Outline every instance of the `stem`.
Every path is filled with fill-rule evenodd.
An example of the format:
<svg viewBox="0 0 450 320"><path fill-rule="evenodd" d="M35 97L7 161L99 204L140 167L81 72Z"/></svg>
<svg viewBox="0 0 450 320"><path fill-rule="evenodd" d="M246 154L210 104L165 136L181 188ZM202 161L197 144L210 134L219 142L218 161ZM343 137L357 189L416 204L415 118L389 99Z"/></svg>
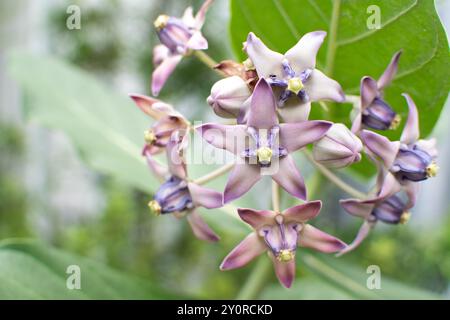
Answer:
<svg viewBox="0 0 450 320"><path fill-rule="evenodd" d="M218 74L221 76L225 76L225 74L221 71L214 68L219 64L207 54L204 51L196 50L195 49L194 54L202 63L203 63L208 67L211 69L212 69Z"/></svg>
<svg viewBox="0 0 450 320"><path fill-rule="evenodd" d="M301 257L303 264L307 267L313 272L328 280L333 282L342 288L351 293L358 295L360 297L367 299L378 299L380 298L376 293L372 292L362 285L353 279L338 271L331 267L327 264L323 262L319 259L312 255L307 253L303 253Z"/></svg>
<svg viewBox="0 0 450 320"><path fill-rule="evenodd" d="M255 299L258 295L262 289L264 285L264 280L270 275L271 269L270 261L265 257L260 257L256 265L250 274L249 278L247 280L237 295L236 300L246 300Z"/></svg>
<svg viewBox="0 0 450 320"><path fill-rule="evenodd" d="M274 181L272 181L272 201L273 211L277 212L277 213L281 212L280 209L280 198L279 185Z"/></svg>
<svg viewBox="0 0 450 320"><path fill-rule="evenodd" d="M304 154L307 158L326 178L332 182L338 187L347 193L357 198L363 199L367 197L366 194L363 193L355 189L349 185L337 176L330 170L324 166L319 163L316 162L310 152L306 150L302 150Z"/></svg>
<svg viewBox="0 0 450 320"><path fill-rule="evenodd" d="M340 11L340 6L341 0L334 0L333 3L332 14L329 32L329 38L326 59L326 71L327 75L331 77L333 73L334 65L335 54L337 46L337 35L339 19Z"/></svg>
<svg viewBox="0 0 450 320"><path fill-rule="evenodd" d="M234 164L235 163L229 163L231 164L227 164L213 171L208 174L197 179L193 181L196 184L201 185L205 184L214 179L226 173L233 168Z"/></svg>

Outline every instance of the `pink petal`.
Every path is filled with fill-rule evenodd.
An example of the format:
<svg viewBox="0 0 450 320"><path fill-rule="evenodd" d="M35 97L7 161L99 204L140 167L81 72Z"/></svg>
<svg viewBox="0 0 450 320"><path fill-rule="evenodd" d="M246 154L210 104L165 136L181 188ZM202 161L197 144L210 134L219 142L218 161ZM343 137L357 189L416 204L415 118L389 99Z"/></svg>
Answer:
<svg viewBox="0 0 450 320"><path fill-rule="evenodd" d="M213 0L205 0L201 7L197 13L195 17L195 23L196 21L195 27L197 30L201 29L204 23L206 14L210 6L213 2Z"/></svg>
<svg viewBox="0 0 450 320"><path fill-rule="evenodd" d="M387 168L391 167L397 155L400 146L400 142L392 142L387 138L383 136L368 130L363 130L360 135L363 142L370 152L381 159L386 167Z"/></svg>
<svg viewBox="0 0 450 320"><path fill-rule="evenodd" d="M438 151L436 146L437 142L438 141L434 138L430 139L428 139L426 140L422 139L417 141L416 146L417 144L417 147L426 152L433 158L436 158L438 155Z"/></svg>
<svg viewBox="0 0 450 320"><path fill-rule="evenodd" d="M404 189L408 198L408 201L406 205L405 210L408 210L415 206L420 188L420 184L410 181L409 181L403 185Z"/></svg>
<svg viewBox="0 0 450 320"><path fill-rule="evenodd" d="M193 8L190 6L186 8L181 18L181 19L188 27L195 28L196 22L193 13Z"/></svg>
<svg viewBox="0 0 450 320"><path fill-rule="evenodd" d="M174 113L173 107L154 98L143 95L137 94L129 94L129 95L140 109L143 112L156 120L158 120L167 115Z"/></svg>
<svg viewBox="0 0 450 320"><path fill-rule="evenodd" d="M227 203L240 197L244 194L261 178L259 166L255 165L251 165L244 163L237 163L234 167L228 178L227 184L225 188L224 195L224 203Z"/></svg>
<svg viewBox="0 0 450 320"><path fill-rule="evenodd" d="M191 212L187 214L187 219L191 227L194 234L198 239L206 241L215 242L220 240L220 238L207 224L196 211L192 211Z"/></svg>
<svg viewBox="0 0 450 320"><path fill-rule="evenodd" d="M360 228L357 235L351 244L349 245L338 253L337 256L340 256L349 252L357 248L368 235L373 227L373 224L370 223L366 221L364 221L364 222Z"/></svg>
<svg viewBox="0 0 450 320"><path fill-rule="evenodd" d="M273 162L271 166L272 167L278 163L279 167L276 173L272 175L272 179L278 183L282 188L292 195L303 200L306 200L306 189L303 178L297 168L293 159L291 155L287 155L286 157L280 158L278 162Z"/></svg>
<svg viewBox="0 0 450 320"><path fill-rule="evenodd" d="M252 61L255 67L260 78L267 78L271 75L275 75L279 78L281 78L285 75L282 66L282 62L284 58L282 54L275 52L266 47L266 46L254 33L250 32L248 35L247 40L245 44L245 50Z"/></svg>
<svg viewBox="0 0 450 320"><path fill-rule="evenodd" d="M285 148L290 152L293 152L301 148L322 138L332 126L332 123L327 121L304 121L306 122L294 123L290 123L280 124L280 145Z"/></svg>
<svg viewBox="0 0 450 320"><path fill-rule="evenodd" d="M276 103L275 99L273 95L272 89L265 79L261 78L258 82L255 88L252 96L247 125L254 128L263 129L268 129L272 127L278 123L276 112Z"/></svg>
<svg viewBox="0 0 450 320"><path fill-rule="evenodd" d="M167 58L153 71L152 78L152 95L157 96L164 85L166 81L181 60L183 56L181 55L174 55Z"/></svg>
<svg viewBox="0 0 450 320"><path fill-rule="evenodd" d="M402 133L400 140L403 143L408 145L416 142L419 138L419 120L417 107L411 97L408 94L404 93L402 95L404 96L407 102L409 110L408 119Z"/></svg>
<svg viewBox="0 0 450 320"><path fill-rule="evenodd" d="M345 200L340 200L341 205L349 214L366 219L369 217L374 207L374 203L368 203L364 201L356 199L347 199Z"/></svg>
<svg viewBox="0 0 450 320"><path fill-rule="evenodd" d="M223 198L222 194L212 189L203 187L194 183L190 182L188 185L189 191L195 206L201 206L210 209L222 207L223 203Z"/></svg>
<svg viewBox="0 0 450 320"><path fill-rule="evenodd" d="M148 152L143 151L143 153L146 158L148 166L152 172L159 180L163 180L168 173L168 168L160 163L154 159L153 155Z"/></svg>
<svg viewBox="0 0 450 320"><path fill-rule="evenodd" d="M314 69L316 64L316 57L317 53L321 46L327 33L324 31L315 31L305 34L297 43L297 44L285 53L285 57L289 62L294 71L298 73L303 71L306 69Z"/></svg>
<svg viewBox="0 0 450 320"><path fill-rule="evenodd" d="M271 258L273 262L276 275L278 279L283 286L287 288L290 288L295 278L296 264L296 263L295 259L293 259L288 262L282 262L278 260L272 255L271 254Z"/></svg>
<svg viewBox="0 0 450 320"><path fill-rule="evenodd" d="M338 239L310 225L306 224L300 232L298 240L298 245L304 247L311 248L318 251L326 253L331 253L340 251L347 247L345 243Z"/></svg>
<svg viewBox="0 0 450 320"><path fill-rule="evenodd" d="M245 148L247 134L245 125L224 125L220 124L208 123L195 128L202 136L206 141L215 147L226 150L236 155L240 155Z"/></svg>
<svg viewBox="0 0 450 320"><path fill-rule="evenodd" d="M389 197L400 191L402 187L396 178L392 173L388 172L387 172L382 183L382 186L377 198L376 198L372 201L378 201Z"/></svg>
<svg viewBox="0 0 450 320"><path fill-rule="evenodd" d="M165 59L169 57L170 53L170 49L164 45L162 44L157 44L153 49L153 63L154 67L156 67L160 65Z"/></svg>
<svg viewBox="0 0 450 320"><path fill-rule="evenodd" d="M394 77L397 72L399 59L402 53L402 51L397 51L392 58L390 63L378 81L378 87L380 90L386 87L386 86L390 84Z"/></svg>
<svg viewBox="0 0 450 320"><path fill-rule="evenodd" d="M351 132L355 134L358 134L361 129L362 125L362 114L361 110L358 110L358 112L352 123Z"/></svg>
<svg viewBox="0 0 450 320"><path fill-rule="evenodd" d="M200 31L197 31L196 33L195 31L189 40L186 45L187 47L193 50L204 50L208 49L208 43Z"/></svg>
<svg viewBox="0 0 450 320"><path fill-rule="evenodd" d="M245 265L265 251L266 247L257 234L253 232L250 234L228 254L223 261L220 266L220 270L229 270L239 268Z"/></svg>
<svg viewBox="0 0 450 320"><path fill-rule="evenodd" d="M274 224L274 218L276 215L276 213L272 211L266 210L256 210L244 208L238 208L238 213L242 220L251 225L254 229L258 229L265 225L269 225Z"/></svg>
<svg viewBox="0 0 450 320"><path fill-rule="evenodd" d="M172 137L168 143L166 147L167 158L169 170L170 173L180 178L181 179L185 179L187 175L186 169L186 165L182 155L183 151L184 150L180 150L180 142L182 141L175 137L177 136L172 135Z"/></svg>
<svg viewBox="0 0 450 320"><path fill-rule="evenodd" d="M314 69L309 78L304 84L306 93L307 93L311 101L328 100L339 102L345 102L345 95L339 83L336 81L328 77L320 71L316 69Z"/></svg>
<svg viewBox="0 0 450 320"><path fill-rule="evenodd" d="M322 205L322 201L312 201L286 209L283 213L285 219L287 223L291 221L301 223L305 222L316 217L319 213L321 209Z"/></svg>
<svg viewBox="0 0 450 320"><path fill-rule="evenodd" d="M361 109L363 110L370 105L373 101L379 94L379 93L376 81L372 78L368 76L362 78L360 86L361 102Z"/></svg>
<svg viewBox="0 0 450 320"><path fill-rule="evenodd" d="M282 119L286 122L300 122L307 121L310 113L311 106L311 102L303 102L298 99L288 99L285 104L283 108L278 108L278 112Z"/></svg>

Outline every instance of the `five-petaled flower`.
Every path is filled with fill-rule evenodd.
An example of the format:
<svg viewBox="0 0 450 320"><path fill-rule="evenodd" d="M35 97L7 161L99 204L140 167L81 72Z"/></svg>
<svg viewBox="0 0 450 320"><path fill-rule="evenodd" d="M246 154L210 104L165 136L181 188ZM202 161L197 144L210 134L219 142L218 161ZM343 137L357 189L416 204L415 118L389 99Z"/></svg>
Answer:
<svg viewBox="0 0 450 320"><path fill-rule="evenodd" d="M361 97L359 109L353 121L352 130L355 133L359 133L363 126L364 127L380 130L396 129L400 123L401 117L383 100L383 89L391 83L398 69L398 62L402 52L398 51L392 58L390 63L378 81L368 76L362 78L360 88L360 93Z"/></svg>
<svg viewBox="0 0 450 320"><path fill-rule="evenodd" d="M161 185L154 195L154 199L150 201L148 205L151 211L156 215L163 214L172 214L179 218L185 215L196 237L201 240L212 241L218 241L219 237L209 227L196 211L196 207L202 207L210 209L221 207L223 202L221 193L211 189L203 187L189 180L187 174L186 165L183 156L185 146L180 146L183 142L180 136L175 132L167 144L166 148L168 163L168 167L165 172L153 172L161 177L166 177L166 181Z"/></svg>
<svg viewBox="0 0 450 320"><path fill-rule="evenodd" d="M205 124L196 128L207 142L218 148L227 150L237 155L237 161L229 177L224 193L224 203L229 202L243 195L261 178L261 174L271 175L273 179L290 194L301 199L306 199L306 190L303 178L300 174L290 153L300 149L324 136L333 123L325 121L307 121L296 123L285 123L279 124L276 112L276 103L270 86L263 77L256 86L251 99L247 125L235 125Z"/></svg>
<svg viewBox="0 0 450 320"><path fill-rule="evenodd" d="M204 23L206 13L213 0L206 0L194 18L192 7L188 7L185 11L181 19L165 15L159 15L153 23L162 44L155 46L153 53L153 62L156 68L153 72L152 77L152 91L153 95L157 96L170 75L184 56L188 55L193 50L204 50L208 48L208 43L201 33L201 29Z"/></svg>
<svg viewBox="0 0 450 320"><path fill-rule="evenodd" d="M173 133L178 132L179 136L187 140L187 135L189 123L185 118L170 105L159 100L147 96L136 94L130 94L130 96L139 108L146 114L157 121L150 128L144 131L144 137L145 143L141 153L147 158L148 164L153 171L159 171L163 170L159 164L154 160L153 156L162 152L167 145ZM179 145L185 145L183 143Z"/></svg>
<svg viewBox="0 0 450 320"><path fill-rule="evenodd" d="M260 78L265 78L272 86L278 97L278 111L283 119L287 122L303 121L308 119L309 114L312 101L325 100L332 100L338 102L344 102L345 96L340 85L336 81L331 79L316 68L316 55L326 35L325 31L316 31L305 34L294 47L287 51L284 55L271 50L257 37L250 31L246 42L244 48L253 63Z"/></svg>
<svg viewBox="0 0 450 320"><path fill-rule="evenodd" d="M435 144L435 139L425 140L419 139L419 123L417 107L414 102L408 94L403 94L407 102L409 110L408 119L401 136L400 141L393 142L383 136L373 132L365 130L361 131L361 138L366 146L368 152L373 157L381 161L385 170L381 170L382 174L387 170L386 174L395 176L397 182L405 189L411 189L407 192L417 192L417 182L436 176L438 169L436 162L437 152Z"/></svg>
<svg viewBox="0 0 450 320"><path fill-rule="evenodd" d="M321 207L321 201L313 201L290 208L281 213L267 210L238 209L238 213L241 219L251 226L255 230L229 253L220 266L220 270L228 270L242 267L258 256L267 251L270 257L273 262L276 274L280 282L286 287L290 287L295 277L295 270L296 268L295 257L297 246L309 248L322 252L329 253L337 252L345 248L346 244L340 240L306 223L309 220L315 217L319 214Z"/></svg>
<svg viewBox="0 0 450 320"><path fill-rule="evenodd" d="M338 253L341 255L353 250L360 245L363 240L367 237L370 231L375 225L378 220L390 224L404 224L409 220L410 214L409 210L414 206L416 199L416 190L411 188L405 190L406 192L407 202L403 198L404 193L401 189L394 176L390 175L386 175L383 180L378 181L378 191L375 197L366 200L352 199L341 200L340 204L350 214L364 219L364 222L359 230L357 235L351 244Z"/></svg>

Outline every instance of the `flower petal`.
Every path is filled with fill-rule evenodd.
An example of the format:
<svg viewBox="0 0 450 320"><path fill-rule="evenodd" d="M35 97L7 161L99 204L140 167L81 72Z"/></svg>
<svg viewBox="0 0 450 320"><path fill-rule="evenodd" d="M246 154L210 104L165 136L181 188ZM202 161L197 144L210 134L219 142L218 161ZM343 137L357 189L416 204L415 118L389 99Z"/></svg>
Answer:
<svg viewBox="0 0 450 320"><path fill-rule="evenodd" d="M129 94L130 97L143 112L151 117L156 120L158 120L165 116L174 114L175 112L172 106L161 101L157 99L143 95L137 94Z"/></svg>
<svg viewBox="0 0 450 320"><path fill-rule="evenodd" d="M247 53L249 57L252 61L255 67L260 78L267 78L271 75L274 75L281 79L284 75L282 66L282 62L285 57L281 54L270 50L253 32L249 32L247 39L244 49Z"/></svg>
<svg viewBox="0 0 450 320"><path fill-rule="evenodd" d="M361 98L361 109L363 110L370 105L373 101L379 94L379 93L376 81L372 78L368 76L361 78L360 90Z"/></svg>
<svg viewBox="0 0 450 320"><path fill-rule="evenodd" d="M276 112L276 104L275 99L273 95L272 89L265 79L261 78L258 82L254 90L253 94L251 98L251 103L249 112L247 125L259 129L268 129L272 127L278 123Z"/></svg>
<svg viewBox="0 0 450 320"><path fill-rule="evenodd" d="M180 144L182 141L177 134L173 134L171 138L166 147L167 158L169 170L171 174L176 176L181 179L185 179L187 176L186 165L182 155L184 150L180 149Z"/></svg>
<svg viewBox="0 0 450 320"><path fill-rule="evenodd" d="M317 53L321 46L327 33L324 31L316 31L307 33L299 40L295 46L288 50L285 54L285 56L296 73L300 73L306 69L314 69L316 64L316 57Z"/></svg>
<svg viewBox="0 0 450 320"><path fill-rule="evenodd" d="M205 37L204 37L200 31L196 31L198 32L194 32L190 39L188 41L186 45L189 48L193 50L204 50L208 49L208 42Z"/></svg>
<svg viewBox="0 0 450 320"><path fill-rule="evenodd" d="M379 89L381 90L391 83L394 77L397 72L399 59L402 53L402 51L397 51L392 58L390 63L382 75L379 79L377 83Z"/></svg>
<svg viewBox="0 0 450 320"><path fill-rule="evenodd" d="M367 202L356 199L347 199L345 200L340 200L340 203L343 208L350 214L364 219L367 219L370 215L374 207L374 203L367 203Z"/></svg>
<svg viewBox="0 0 450 320"><path fill-rule="evenodd" d="M391 167L397 155L400 146L400 142L392 142L387 138L383 136L368 130L363 130L360 135L363 142L370 152L381 159L386 167L387 168Z"/></svg>
<svg viewBox="0 0 450 320"><path fill-rule="evenodd" d="M212 189L203 187L194 183L188 183L188 188L194 204L196 206L201 206L209 209L218 208L223 206L223 197L222 193L220 193Z"/></svg>
<svg viewBox="0 0 450 320"><path fill-rule="evenodd" d="M332 100L338 102L345 102L345 95L339 83L336 81L328 77L320 71L316 69L314 69L309 78L304 84L306 93L307 93L311 101L328 100Z"/></svg>
<svg viewBox="0 0 450 320"><path fill-rule="evenodd" d="M287 288L290 288L295 278L296 264L295 258L287 262L282 262L278 260L272 255L271 256L272 262L273 262L276 275L278 279L283 286Z"/></svg>
<svg viewBox="0 0 450 320"><path fill-rule="evenodd" d="M347 247L345 243L338 239L306 223L300 232L298 240L298 245L304 247L311 248L318 251L326 253L331 253L340 251Z"/></svg>
<svg viewBox="0 0 450 320"><path fill-rule="evenodd" d="M322 201L313 201L299 205L286 209L283 213L286 223L293 221L294 222L303 223L307 221L316 217L319 213L321 209L322 205Z"/></svg>
<svg viewBox="0 0 450 320"><path fill-rule="evenodd" d="M286 122L300 122L308 120L311 108L311 102L303 102L298 99L288 99L285 104L282 108L278 108L277 110L282 119Z"/></svg>
<svg viewBox="0 0 450 320"><path fill-rule="evenodd" d="M227 203L240 197L244 194L261 178L259 166L255 165L251 165L244 163L237 163L234 167L228 178L227 184L225 188L224 195L224 203Z"/></svg>
<svg viewBox="0 0 450 320"><path fill-rule="evenodd" d="M400 191L402 187L396 178L392 173L388 172L387 172L382 183L381 189L378 195L378 197L371 201L379 201L387 198L391 196Z"/></svg>
<svg viewBox="0 0 450 320"><path fill-rule="evenodd" d="M238 213L241 219L250 225L255 229L259 229L261 227L265 225L269 225L274 224L274 218L276 215L276 213L272 211L266 210L256 210L245 208L238 208Z"/></svg>
<svg viewBox="0 0 450 320"><path fill-rule="evenodd" d="M143 154L146 158L148 166L152 172L158 179L162 181L166 176L169 172L168 167L161 164L157 161L156 160L150 152L146 151L146 146L143 151Z"/></svg>
<svg viewBox="0 0 450 320"><path fill-rule="evenodd" d="M246 129L246 125L226 125L210 123L199 126L195 128L202 136L206 141L215 147L226 150L236 155L240 155L243 150L245 149L247 137Z"/></svg>
<svg viewBox="0 0 450 320"><path fill-rule="evenodd" d="M191 211L191 212L187 214L187 219L191 227L194 234L198 239L206 241L215 242L220 240L220 238L207 224L196 211Z"/></svg>
<svg viewBox="0 0 450 320"><path fill-rule="evenodd" d="M239 268L245 265L258 256L264 252L267 248L255 232L250 234L228 254L223 261L220 266L220 270L229 270Z"/></svg>
<svg viewBox="0 0 450 320"><path fill-rule="evenodd" d="M213 0L205 0L201 7L197 13L195 17L195 28L199 31L202 27L204 23L206 14L210 6L213 2Z"/></svg>
<svg viewBox="0 0 450 320"><path fill-rule="evenodd" d="M293 159L290 154L286 156L279 159L278 163L279 167L277 172L272 175L272 179L278 183L285 190L292 195L303 200L307 198L305 185L304 180L297 168ZM277 163L273 162L272 166Z"/></svg>
<svg viewBox="0 0 450 320"><path fill-rule="evenodd" d="M411 97L408 94L404 93L402 95L404 96L407 102L409 110L408 117L407 121L402 133L400 140L403 143L408 145L416 142L419 138L419 120L417 107Z"/></svg>
<svg viewBox="0 0 450 320"><path fill-rule="evenodd" d="M153 71L152 78L152 95L157 96L164 85L166 81L181 60L183 56L181 55L175 55L168 57Z"/></svg>
<svg viewBox="0 0 450 320"><path fill-rule="evenodd" d="M360 228L357 235L353 241L347 247L340 251L339 252L336 256L340 256L349 252L357 248L368 235L373 227L373 224L366 221L364 221L364 222Z"/></svg>
<svg viewBox="0 0 450 320"><path fill-rule="evenodd" d="M290 152L293 152L305 146L318 140L324 136L331 127L333 123L326 121L304 121L306 122L292 123L288 123L280 124L280 145L285 148Z"/></svg>

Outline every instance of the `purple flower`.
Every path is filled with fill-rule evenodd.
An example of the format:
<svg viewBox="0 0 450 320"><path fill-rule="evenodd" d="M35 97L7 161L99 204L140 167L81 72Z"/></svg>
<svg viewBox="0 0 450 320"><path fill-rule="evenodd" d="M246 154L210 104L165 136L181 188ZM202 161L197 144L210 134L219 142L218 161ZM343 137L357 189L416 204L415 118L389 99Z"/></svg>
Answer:
<svg viewBox="0 0 450 320"><path fill-rule="evenodd" d="M399 141L391 142L385 137L370 131L364 130L361 133L361 137L368 150L369 154L381 160L384 166L397 180L400 184L406 187L410 186L412 182L421 181L437 175L438 167L435 160L437 156L437 151L435 145L435 139L427 140L419 140L419 123L417 107L409 95L403 94L407 102L409 109L408 119Z"/></svg>
<svg viewBox="0 0 450 320"><path fill-rule="evenodd" d="M338 253L341 255L353 250L361 244L363 240L367 237L370 231L375 225L378 220L390 224L404 224L409 220L410 214L409 210L415 205L417 191L413 188L405 189L408 200L404 201L401 196L403 195L399 185L396 181L394 176L390 175L385 175L384 180L378 183L379 190L376 197L367 200L349 199L340 201L341 206L350 214L365 219L356 237L350 245Z"/></svg>
<svg viewBox="0 0 450 320"><path fill-rule="evenodd" d="M277 277L282 285L289 288L294 280L296 267L295 258L297 246L309 248L322 252L329 253L336 252L344 249L347 246L342 241L305 223L309 220L315 217L319 214L321 207L321 201L313 201L290 208L281 213L265 210L259 211L251 209L238 209L238 213L242 220L249 224L255 230L231 251L223 261L220 267L221 270L228 270L242 267L258 256L267 251L273 263Z"/></svg>
<svg viewBox="0 0 450 320"><path fill-rule="evenodd" d="M305 34L294 47L287 51L284 55L271 50L257 37L253 33L249 33L247 40L244 47L249 57L252 61L260 78L265 78L273 88L278 97L277 104L279 108L278 111L285 121L290 122L302 121L307 120L310 112L311 101L316 101L326 99L341 102L345 101L345 97L341 87L337 82L327 77L320 71L315 69L316 61L316 55L326 35L325 31L316 31Z"/></svg>
<svg viewBox="0 0 450 320"><path fill-rule="evenodd" d="M177 132L173 134L166 147L168 166L164 171L159 170L154 172L157 176L167 176L166 180L159 188L156 192L153 200L149 202L148 206L153 213L157 215L163 214L172 214L179 218L186 216L195 236L200 240L211 241L218 241L219 237L210 228L196 211L196 207L202 207L210 209L221 207L223 204L222 194L214 190L200 186L189 180L187 176L186 166L182 154L186 148L182 145L184 142Z"/></svg>
<svg viewBox="0 0 450 320"><path fill-rule="evenodd" d="M362 143L358 137L354 134L343 124L333 124L324 137L314 143L313 154L315 161L316 161L327 167L334 168L343 168L361 160Z"/></svg>
<svg viewBox="0 0 450 320"><path fill-rule="evenodd" d="M157 96L168 78L181 60L183 56L188 55L193 50L204 50L208 48L208 43L200 31L204 23L206 13L213 0L206 0L194 18L192 7L188 7L185 11L181 19L165 15L161 15L153 22L162 45L155 46L153 53L153 61L156 68L153 72L152 77L152 91L153 95Z"/></svg>
<svg viewBox="0 0 450 320"><path fill-rule="evenodd" d="M270 86L265 79L260 79L254 90L251 100L247 125L232 125L206 124L196 128L207 142L218 148L224 149L235 154L238 160L229 177L224 193L225 204L243 195L261 178L261 174L270 175L282 187L292 195L302 199L306 199L306 190L303 179L298 170L290 153L295 151L321 138L328 130L332 124L326 121L307 121L299 123L289 123L279 124L276 112L276 103Z"/></svg>
<svg viewBox="0 0 450 320"><path fill-rule="evenodd" d="M148 165L155 171L162 171L157 162L154 161L153 156L162 152L167 145L173 133L178 131L182 138L186 138L186 135L189 123L181 114L174 110L172 106L161 101L147 96L136 94L130 94L130 96L139 108L146 114L157 121L149 129L144 132L144 137L145 143L141 153L147 158Z"/></svg>
<svg viewBox="0 0 450 320"><path fill-rule="evenodd" d="M378 81L378 82L368 76L362 78L360 90L361 102L360 109L353 122L352 131L355 133L359 132L363 126L369 128L380 130L396 129L401 121L401 117L383 100L383 89L391 83L397 71L398 66L398 62L402 52L398 51L392 58L390 63Z"/></svg>

